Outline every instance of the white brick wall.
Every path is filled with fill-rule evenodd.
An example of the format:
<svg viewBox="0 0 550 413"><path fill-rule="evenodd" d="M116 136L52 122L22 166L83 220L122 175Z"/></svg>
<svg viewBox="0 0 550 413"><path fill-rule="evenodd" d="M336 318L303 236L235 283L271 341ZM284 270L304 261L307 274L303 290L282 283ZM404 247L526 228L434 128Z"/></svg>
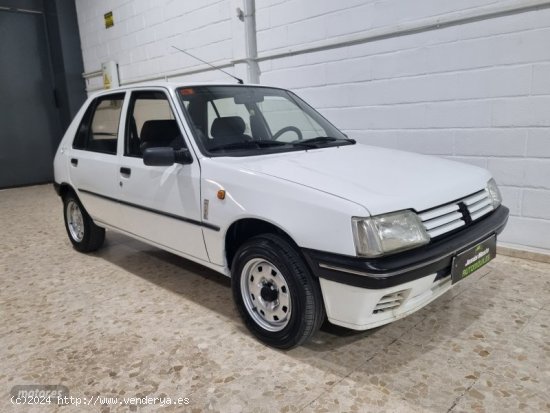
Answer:
<svg viewBox="0 0 550 413"><path fill-rule="evenodd" d="M505 202L513 214L501 240L509 244L550 250L550 45L550 9L545 1L525 0L420 0L408 2L396 0L257 0L257 35L262 83L292 88L318 108L341 129L361 142L437 155L489 168L501 186ZM169 47L174 44L213 62L226 62L244 57L243 24L235 17L235 7L242 7L242 0L160 1L77 1L85 70L98 70L102 61L113 60L119 62L122 83L154 76L160 76L202 65ZM516 13L397 36L391 33L448 19L470 17L498 11L507 6L531 5L537 3L543 6L538 10ZM268 58L273 52L287 52L362 35L382 32L389 35L377 40L286 57ZM220 73L209 71L180 78L186 80L228 80ZM103 13L113 9L115 26L107 31L103 25ZM242 64L228 69L243 77L245 72Z"/></svg>
<svg viewBox="0 0 550 413"><path fill-rule="evenodd" d="M128 83L172 73L204 65L170 47L175 46L188 51L207 61L215 63L229 61L234 58L232 23L235 14L232 0L203 0L195 2L172 0L118 0L114 1L102 0L93 1L77 0L76 2L85 72L98 70L102 62L113 60L118 63L121 81ZM199 81L208 80L221 80L220 74L215 72L206 72L190 77ZM115 25L105 30L103 14L112 10ZM101 85L101 78L95 79L91 87Z"/></svg>
<svg viewBox="0 0 550 413"><path fill-rule="evenodd" d="M261 62L262 82L290 87L317 107L330 119L351 136L363 142L441 156L489 168L501 186L505 202L512 211L509 227L500 239L508 243L550 250L550 48L547 41L550 35L550 10L539 10L336 49ZM324 11L312 11L311 20L303 10L294 18L309 21L308 30L318 24L316 40L360 30L369 30L378 25L395 25L405 21L453 12L459 7L468 8L495 3L490 1L444 2L434 0L415 2L383 2L386 11L376 10L379 4L365 1L349 2L349 7L331 11L330 7L340 2L331 2ZM289 37L294 22L282 23L280 18L275 19L260 16L284 15L297 1L289 0L259 9L259 50L268 50L261 39L270 37L271 30L279 36L277 47L284 49L315 38L299 39Z"/></svg>

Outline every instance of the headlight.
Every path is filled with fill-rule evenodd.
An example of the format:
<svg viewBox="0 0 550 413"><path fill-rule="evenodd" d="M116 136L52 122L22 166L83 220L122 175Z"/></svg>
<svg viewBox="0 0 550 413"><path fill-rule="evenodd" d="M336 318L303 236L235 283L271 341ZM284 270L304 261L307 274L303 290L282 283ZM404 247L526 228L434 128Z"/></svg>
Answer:
<svg viewBox="0 0 550 413"><path fill-rule="evenodd" d="M493 208L494 209L496 209L502 202L502 197L499 189L494 179L492 178L488 181L486 189L490 196L492 202Z"/></svg>
<svg viewBox="0 0 550 413"><path fill-rule="evenodd" d="M430 239L417 215L412 211L407 210L398 212L365 218L352 217L352 225L356 249L358 255L369 257L374 257L389 253L408 249L428 243Z"/></svg>

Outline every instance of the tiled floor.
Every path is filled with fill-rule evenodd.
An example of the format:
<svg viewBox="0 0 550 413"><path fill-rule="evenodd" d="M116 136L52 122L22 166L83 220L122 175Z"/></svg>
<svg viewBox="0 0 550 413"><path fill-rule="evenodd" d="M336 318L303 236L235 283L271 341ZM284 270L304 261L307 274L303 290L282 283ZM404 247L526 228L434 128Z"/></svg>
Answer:
<svg viewBox="0 0 550 413"><path fill-rule="evenodd" d="M72 249L64 231L60 202L50 185L0 191L0 411L26 412L31 411L221 411L225 412L302 411L327 411L529 412L550 411L550 265L502 256L424 309L407 318L374 331L356 334L334 328L320 332L307 344L288 353L267 348L251 337L239 322L232 301L228 279L178 257L114 233L108 233L106 246L96 254L84 255ZM95 406L14 406L9 401L9 391L15 384L66 384L74 397L188 397L188 406L128 406L120 398L117 405L102 406L97 398Z"/></svg>

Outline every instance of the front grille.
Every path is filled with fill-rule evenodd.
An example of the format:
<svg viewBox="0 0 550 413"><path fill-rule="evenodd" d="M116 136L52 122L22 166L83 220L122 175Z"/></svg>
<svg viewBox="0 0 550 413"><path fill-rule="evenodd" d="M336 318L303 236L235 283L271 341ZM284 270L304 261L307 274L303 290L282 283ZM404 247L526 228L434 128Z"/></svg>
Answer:
<svg viewBox="0 0 550 413"><path fill-rule="evenodd" d="M487 191L483 190L466 198L462 201L466 206L470 215L471 220L474 221L480 218L493 210L492 202Z"/></svg>
<svg viewBox="0 0 550 413"><path fill-rule="evenodd" d="M374 314L380 313L398 308L404 301L409 290L402 290L397 292L396 292L383 296L379 301L375 307L373 311Z"/></svg>
<svg viewBox="0 0 550 413"><path fill-rule="evenodd" d="M473 194L453 202L424 211L418 214L428 234L432 239L442 235L462 227L480 218L493 211L493 206L487 190L482 190Z"/></svg>

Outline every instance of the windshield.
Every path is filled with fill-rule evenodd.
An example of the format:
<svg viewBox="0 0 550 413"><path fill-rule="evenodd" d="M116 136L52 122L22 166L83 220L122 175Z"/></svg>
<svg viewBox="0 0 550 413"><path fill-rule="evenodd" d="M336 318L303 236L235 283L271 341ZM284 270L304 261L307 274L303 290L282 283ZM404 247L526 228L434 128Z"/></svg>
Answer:
<svg viewBox="0 0 550 413"><path fill-rule="evenodd" d="M316 111L291 92L282 89L248 86L201 86L178 88L178 94L189 122L193 127L196 140L203 152L209 156L244 156L346 145L355 143L332 125Z"/></svg>

